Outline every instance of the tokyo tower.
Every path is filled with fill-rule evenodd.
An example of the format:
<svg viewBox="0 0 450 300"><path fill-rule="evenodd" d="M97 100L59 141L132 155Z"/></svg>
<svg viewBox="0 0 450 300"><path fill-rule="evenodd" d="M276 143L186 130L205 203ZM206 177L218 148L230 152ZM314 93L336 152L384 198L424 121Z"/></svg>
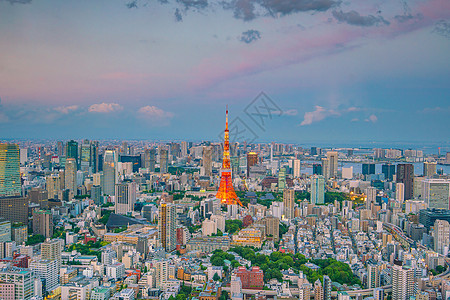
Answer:
<svg viewBox="0 0 450 300"><path fill-rule="evenodd" d="M226 126L224 136L224 142L223 161L221 171L221 180L220 184L219 189L216 195L216 198L220 199L222 204L230 205L234 204L238 204L242 207L242 204L235 192L232 183L230 156L229 134L228 125L228 107L226 113Z"/></svg>

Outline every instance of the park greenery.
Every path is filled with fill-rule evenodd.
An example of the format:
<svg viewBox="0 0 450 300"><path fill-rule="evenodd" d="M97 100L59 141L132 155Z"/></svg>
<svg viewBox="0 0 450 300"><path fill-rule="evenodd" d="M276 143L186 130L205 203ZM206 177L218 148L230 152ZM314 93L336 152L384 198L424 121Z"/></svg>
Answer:
<svg viewBox="0 0 450 300"><path fill-rule="evenodd" d="M225 220L225 232L229 233L230 235L235 233L239 231L239 230L243 228L243 222L240 220Z"/></svg>
<svg viewBox="0 0 450 300"><path fill-rule="evenodd" d="M250 261L253 266L259 266L264 272L264 281L267 282L272 279L276 279L281 282L283 277L282 271L292 269L297 272L301 271L306 275L309 282L314 282L318 279L323 280L323 275L328 275L332 281L348 285L361 284L360 280L353 274L351 268L345 263L332 259L306 259L304 255L298 253L294 255L290 253L273 252L269 256L262 254L256 253L252 247L236 247L229 250L236 253L243 258ZM225 260L230 261L233 267L239 266L239 263L232 254L219 250L215 250L211 258L211 264L215 266L225 266ZM305 264L309 262L321 267L316 270L308 268Z"/></svg>
<svg viewBox="0 0 450 300"><path fill-rule="evenodd" d="M112 212L113 211L107 210L102 210L102 215L100 219L99 218L99 222L105 225L107 224L109 217Z"/></svg>
<svg viewBox="0 0 450 300"><path fill-rule="evenodd" d="M108 243L97 241L98 242L89 241L85 244L77 243L75 244L71 244L68 248L69 252L75 250L81 254L82 255L90 255L97 256L97 257L100 262L101 256L101 251L98 249L103 246L107 244Z"/></svg>
<svg viewBox="0 0 450 300"><path fill-rule="evenodd" d="M27 247L29 245L33 245L44 242L45 241L45 237L43 235L39 235L39 234L37 235L33 235L29 236L27 241L26 243Z"/></svg>
<svg viewBox="0 0 450 300"><path fill-rule="evenodd" d="M432 276L435 276L442 273L446 271L447 268L444 266L439 265L434 269L433 269L429 271L434 275Z"/></svg>

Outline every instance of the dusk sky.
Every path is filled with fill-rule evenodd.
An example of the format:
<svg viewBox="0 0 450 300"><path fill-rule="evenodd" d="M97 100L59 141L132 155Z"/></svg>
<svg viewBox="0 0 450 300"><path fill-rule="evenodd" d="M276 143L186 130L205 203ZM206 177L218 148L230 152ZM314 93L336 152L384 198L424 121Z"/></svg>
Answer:
<svg viewBox="0 0 450 300"><path fill-rule="evenodd" d="M84 138L208 140L218 141L224 126L225 108L228 103L231 120L238 117L255 133L255 142L331 143L362 142L435 142L449 145L450 137L450 0L412 1L385 0L377 1L302 0L161 0L157 1L85 0L69 1L53 0L0 0L0 139L42 138L59 139ZM279 110L272 110L272 118L260 126L243 111L260 92L265 92Z"/></svg>

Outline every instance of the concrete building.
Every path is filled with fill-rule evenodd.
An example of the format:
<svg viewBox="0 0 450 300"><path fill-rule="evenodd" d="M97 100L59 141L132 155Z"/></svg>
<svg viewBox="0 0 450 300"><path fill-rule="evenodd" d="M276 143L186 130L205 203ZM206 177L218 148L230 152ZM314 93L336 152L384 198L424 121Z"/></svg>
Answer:
<svg viewBox="0 0 450 300"><path fill-rule="evenodd" d="M64 248L64 241L60 239L53 239L43 242L41 245L41 258L45 260L55 260L57 261L58 269L59 270L61 266L61 254Z"/></svg>
<svg viewBox="0 0 450 300"><path fill-rule="evenodd" d="M115 214L126 214L130 213L134 211L134 206L136 202L136 191L137 187L135 182L127 181L116 184L115 197Z"/></svg>
<svg viewBox="0 0 450 300"><path fill-rule="evenodd" d="M40 259L42 260L31 261L30 265L30 269L33 270L37 277L38 277L42 280L45 280L45 285L43 289L48 292L56 288L59 282L59 275L58 262L55 260Z"/></svg>
<svg viewBox="0 0 450 300"><path fill-rule="evenodd" d="M11 222L3 218L0 218L0 243L5 242L11 241Z"/></svg>
<svg viewBox="0 0 450 300"><path fill-rule="evenodd" d="M295 192L293 189L289 189L285 188L283 192L284 215L285 218L289 220L293 218L294 218L294 210L295 196Z"/></svg>
<svg viewBox="0 0 450 300"><path fill-rule="evenodd" d="M64 182L65 184L65 189L67 189L74 193L76 196L77 192L77 184L76 180L77 164L76 160L73 158L67 158L65 164L65 172L64 170L65 178Z"/></svg>
<svg viewBox="0 0 450 300"><path fill-rule="evenodd" d="M414 280L414 269L409 266L403 266L401 261L394 261L392 276L392 300L406 300L410 299L410 297L414 296L415 285Z"/></svg>
<svg viewBox="0 0 450 300"><path fill-rule="evenodd" d="M160 203L159 214L158 230L160 245L168 252L174 251L176 247L176 209L174 205L166 203Z"/></svg>
<svg viewBox="0 0 450 300"><path fill-rule="evenodd" d="M53 235L53 216L50 210L33 210L32 217L33 215L33 234L38 235L42 235L47 238L51 238Z"/></svg>
<svg viewBox="0 0 450 300"><path fill-rule="evenodd" d="M14 284L14 294L15 300L30 300L34 295L34 285L35 277L34 272L30 269L12 268L14 269L6 269L0 270L0 281L5 282L9 284ZM11 295L10 291L8 294Z"/></svg>
<svg viewBox="0 0 450 300"><path fill-rule="evenodd" d="M205 236L210 236L214 234L217 234L217 224L213 221L207 219L202 222L202 235Z"/></svg>
<svg viewBox="0 0 450 300"><path fill-rule="evenodd" d="M20 196L22 194L21 185L20 164L20 160L19 147L17 144L5 143L0 143L0 197Z"/></svg>
<svg viewBox="0 0 450 300"><path fill-rule="evenodd" d="M422 198L427 204L428 208L446 209L450 208L449 200L450 196L450 180L446 179L424 179L422 182L422 194L423 192Z"/></svg>
<svg viewBox="0 0 450 300"><path fill-rule="evenodd" d="M327 179L330 178L336 178L338 169L338 152L336 151L329 151L327 152L328 170L328 175Z"/></svg>
<svg viewBox="0 0 450 300"><path fill-rule="evenodd" d="M434 250L437 252L446 256L449 250L450 240L450 223L444 220L436 220L434 224Z"/></svg>
<svg viewBox="0 0 450 300"><path fill-rule="evenodd" d="M325 202L324 196L325 194L325 180L323 176L321 175L315 175L311 177L311 203L314 204L324 204Z"/></svg>

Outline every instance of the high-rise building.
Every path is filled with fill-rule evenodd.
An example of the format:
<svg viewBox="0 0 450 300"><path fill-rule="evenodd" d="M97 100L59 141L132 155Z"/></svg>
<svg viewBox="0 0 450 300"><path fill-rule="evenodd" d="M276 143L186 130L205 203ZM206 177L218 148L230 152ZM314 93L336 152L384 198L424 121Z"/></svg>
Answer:
<svg viewBox="0 0 450 300"><path fill-rule="evenodd" d="M265 235L268 237L272 237L275 242L279 240L279 227L280 221L277 217L269 215L258 222L265 225Z"/></svg>
<svg viewBox="0 0 450 300"><path fill-rule="evenodd" d="M450 223L444 220L436 220L434 224L434 250L437 252L446 256L448 252L450 243Z"/></svg>
<svg viewBox="0 0 450 300"><path fill-rule="evenodd" d="M176 246L176 209L174 205L166 203L161 203L159 210L159 218L158 227L159 239L162 247L168 252L175 250Z"/></svg>
<svg viewBox="0 0 450 300"><path fill-rule="evenodd" d="M53 233L53 217L51 211L45 210L33 210L32 217L33 215L33 234L36 235L42 235L47 238L48 238L52 237Z"/></svg>
<svg viewBox="0 0 450 300"><path fill-rule="evenodd" d="M301 163L299 159L294 159L292 162L293 174L294 178L296 178L300 177Z"/></svg>
<svg viewBox="0 0 450 300"><path fill-rule="evenodd" d="M362 174L365 175L375 174L375 164L373 163L363 163L362 166Z"/></svg>
<svg viewBox="0 0 450 300"><path fill-rule="evenodd" d="M115 193L115 185L117 181L117 165L118 159L115 150L106 150L104 154L103 165L103 193L112 197Z"/></svg>
<svg viewBox="0 0 450 300"><path fill-rule="evenodd" d="M126 214L133 211L136 200L136 182L125 181L116 185L116 189L115 194L116 198L115 202L115 214Z"/></svg>
<svg viewBox="0 0 450 300"><path fill-rule="evenodd" d="M91 188L91 198L97 206L99 206L103 204L102 201L102 190L101 185L93 185Z"/></svg>
<svg viewBox="0 0 450 300"><path fill-rule="evenodd" d="M96 173L100 171L100 166L99 149L99 145L98 141L91 141L90 146L90 165L92 173Z"/></svg>
<svg viewBox="0 0 450 300"><path fill-rule="evenodd" d="M155 148L151 148L149 152L149 171L151 172L155 172L156 160L156 150Z"/></svg>
<svg viewBox="0 0 450 300"><path fill-rule="evenodd" d="M311 177L311 203L314 204L324 204L325 182L325 178L321 175L315 175Z"/></svg>
<svg viewBox="0 0 450 300"><path fill-rule="evenodd" d="M61 189L60 188L61 185L60 178L59 174L53 174L51 175L46 177L46 189L48 194L48 198L51 199L57 199L58 197L58 195Z"/></svg>
<svg viewBox="0 0 450 300"><path fill-rule="evenodd" d="M320 280L321 279L317 279L314 284L314 299L317 300L324 300L324 292L322 284Z"/></svg>
<svg viewBox="0 0 450 300"><path fill-rule="evenodd" d="M336 178L338 169L338 152L336 151L329 151L327 152L328 168L328 178Z"/></svg>
<svg viewBox="0 0 450 300"><path fill-rule="evenodd" d="M391 181L393 180L393 177L396 173L395 165L389 164L383 164L382 167L382 172L384 175L386 180Z"/></svg>
<svg viewBox="0 0 450 300"><path fill-rule="evenodd" d="M323 175L322 168L322 164L316 164L318 163L314 164L313 165L313 175Z"/></svg>
<svg viewBox="0 0 450 300"><path fill-rule="evenodd" d="M423 176L426 177L431 177L435 175L436 175L437 163L435 162L424 162L423 165Z"/></svg>
<svg viewBox="0 0 450 300"><path fill-rule="evenodd" d="M324 300L331 300L332 282L329 276L325 275L323 277L323 284Z"/></svg>
<svg viewBox="0 0 450 300"><path fill-rule="evenodd" d="M375 288L380 286L380 275L381 269L379 264L378 263L369 261L367 265L367 288Z"/></svg>
<svg viewBox="0 0 450 300"><path fill-rule="evenodd" d="M166 286L165 285L169 279L169 260L165 259L155 259L153 265L154 263L155 273L155 278L156 288L162 289Z"/></svg>
<svg viewBox="0 0 450 300"><path fill-rule="evenodd" d="M247 154L247 177L251 176L250 175L250 168L258 163L258 153L254 152L250 152L248 153Z"/></svg>
<svg viewBox="0 0 450 300"><path fill-rule="evenodd" d="M91 165L91 144L89 140L85 140L82 142L81 149L80 166L80 170L87 173L91 173L92 172Z"/></svg>
<svg viewBox="0 0 450 300"><path fill-rule="evenodd" d="M78 142L72 140L68 142L67 141L66 150L66 159L72 158L75 159L76 165L76 169L74 170L77 170L79 162L79 158L78 151L79 151L78 146Z"/></svg>
<svg viewBox="0 0 450 300"><path fill-rule="evenodd" d="M212 146L203 146L203 154L202 163L204 170L205 177L206 176L212 176Z"/></svg>
<svg viewBox="0 0 450 300"><path fill-rule="evenodd" d="M328 180L330 178L329 175L329 160L326 158L322 158L322 166L321 171L322 169L322 175L324 176L325 180Z"/></svg>
<svg viewBox="0 0 450 300"><path fill-rule="evenodd" d="M401 261L394 260L392 275L392 300L407 300L414 296L414 292L415 288L414 283L414 269L409 266L403 265Z"/></svg>
<svg viewBox="0 0 450 300"><path fill-rule="evenodd" d="M283 192L283 193L284 215L286 219L290 219L294 218L294 210L295 196L295 192L293 189L289 189L285 188Z"/></svg>
<svg viewBox="0 0 450 300"><path fill-rule="evenodd" d="M396 188L396 199L400 204L404 204L403 203L405 199L405 188L403 183L398 182L395 186Z"/></svg>
<svg viewBox="0 0 450 300"><path fill-rule="evenodd" d="M0 197L19 196L21 195L21 186L20 163L19 146L16 144L4 143L0 143Z"/></svg>
<svg viewBox="0 0 450 300"><path fill-rule="evenodd" d="M366 209L370 210L372 208L372 204L376 205L376 200L377 192L376 188L372 187L368 187L365 191L366 197L367 195L366 202Z"/></svg>
<svg viewBox="0 0 450 300"><path fill-rule="evenodd" d="M159 150L160 168L160 173L163 174L168 172L168 150L166 149L161 149Z"/></svg>
<svg viewBox="0 0 450 300"><path fill-rule="evenodd" d="M410 164L398 164L397 166L396 181L398 183L403 183L405 192L404 194L405 200L409 200L413 198L413 193L414 171L414 165Z"/></svg>
<svg viewBox="0 0 450 300"><path fill-rule="evenodd" d="M61 266L61 254L63 250L63 245L64 241L60 239L51 239L53 240L48 240L42 243L41 246L41 257L42 259L51 260L55 260L57 261L58 271Z"/></svg>
<svg viewBox="0 0 450 300"><path fill-rule="evenodd" d="M73 158L68 158L67 160L66 158L65 169L65 189L69 190L75 194L77 194L76 171L77 173L76 160Z"/></svg>
<svg viewBox="0 0 450 300"><path fill-rule="evenodd" d="M449 197L450 199L450 180L444 179L426 179L422 181L422 198L427 204L429 208L446 209L450 209Z"/></svg>
<svg viewBox="0 0 450 300"><path fill-rule="evenodd" d="M182 141L181 144L180 149L181 147L181 157L187 157L188 152L187 149L187 143L186 141Z"/></svg>
<svg viewBox="0 0 450 300"><path fill-rule="evenodd" d="M43 259L39 260L33 261L30 264L30 269L34 271L37 277L41 279L45 284L43 287L44 290L48 292L52 290L57 287L59 279L59 271L58 266L56 260L50 260Z"/></svg>
<svg viewBox="0 0 450 300"><path fill-rule="evenodd" d="M278 178L278 190L279 192L283 192L286 187L286 168L282 167L279 169Z"/></svg>
<svg viewBox="0 0 450 300"><path fill-rule="evenodd" d="M16 242L17 245L21 245L23 243L27 241L28 237L28 229L26 225L14 225L11 229L11 239Z"/></svg>

